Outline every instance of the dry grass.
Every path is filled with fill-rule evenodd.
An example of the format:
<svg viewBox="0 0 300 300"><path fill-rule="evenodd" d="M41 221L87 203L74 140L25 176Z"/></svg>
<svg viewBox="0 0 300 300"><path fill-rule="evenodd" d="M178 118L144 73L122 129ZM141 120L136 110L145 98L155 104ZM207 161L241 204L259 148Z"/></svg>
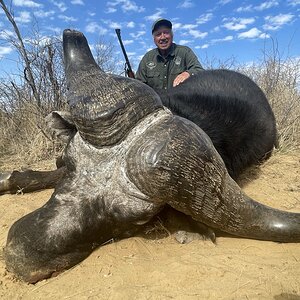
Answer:
<svg viewBox="0 0 300 300"><path fill-rule="evenodd" d="M276 117L278 131L279 133L279 151L292 151L300 148L300 96L289 89L285 86L278 85L271 96L269 98L272 108Z"/></svg>
<svg viewBox="0 0 300 300"><path fill-rule="evenodd" d="M30 103L25 103L18 109L14 109L14 111L10 113L1 112L0 117L0 125L2 129L0 136L0 167L7 163L8 159L12 165L20 165L25 166L39 161L43 161L56 156L60 153L60 148L59 143L55 140L53 140L47 131L44 115L38 107Z"/></svg>
<svg viewBox="0 0 300 300"><path fill-rule="evenodd" d="M239 70L251 77L262 89L266 95L273 110L276 118L279 137L279 151L293 151L300 148L300 59L294 59L288 58L284 60L280 59L269 58L258 65L247 66Z"/></svg>

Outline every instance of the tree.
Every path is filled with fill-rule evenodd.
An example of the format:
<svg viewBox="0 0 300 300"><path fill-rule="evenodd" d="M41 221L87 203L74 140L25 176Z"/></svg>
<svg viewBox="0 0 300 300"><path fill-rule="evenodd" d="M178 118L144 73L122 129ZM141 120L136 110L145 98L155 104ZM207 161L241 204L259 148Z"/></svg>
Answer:
<svg viewBox="0 0 300 300"><path fill-rule="evenodd" d="M33 95L39 107L41 103L40 96L38 93L36 85L31 67L31 62L27 53L21 34L12 14L11 13L8 9L3 0L0 0L0 4L7 17L7 18L12 25L17 37L17 39L14 44L15 47L23 59L25 64L24 72L24 76L25 78L32 90L33 94Z"/></svg>

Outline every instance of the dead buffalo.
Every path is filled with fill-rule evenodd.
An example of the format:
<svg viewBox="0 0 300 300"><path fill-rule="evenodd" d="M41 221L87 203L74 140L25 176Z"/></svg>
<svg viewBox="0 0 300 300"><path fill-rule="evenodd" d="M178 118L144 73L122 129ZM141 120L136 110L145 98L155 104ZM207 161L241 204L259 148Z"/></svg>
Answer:
<svg viewBox="0 0 300 300"><path fill-rule="evenodd" d="M175 114L190 120L200 127L211 139L216 149L223 159L229 173L232 178L236 179L247 167L258 164L269 157L274 147L277 143L277 135L275 118L267 99L259 87L248 77L239 73L227 70L208 70L191 77L182 84L171 89L166 93L162 91L158 91L161 97L163 104L170 109Z"/></svg>
<svg viewBox="0 0 300 300"><path fill-rule="evenodd" d="M196 125L188 120L172 114L168 109L164 108L158 95L149 87L135 80L106 74L100 70L93 58L87 42L82 33L65 29L63 38L65 69L69 91L68 99L72 121L56 113L52 114L54 129L70 136L63 159L67 170L50 199L45 205L20 219L13 224L9 231L4 253L7 269L23 280L33 283L39 280L53 276L77 264L90 254L94 248L147 222L165 206L169 205L198 221L231 234L251 238L287 242L300 242L300 214L276 210L256 202L245 195L228 173L224 163L207 134Z"/></svg>

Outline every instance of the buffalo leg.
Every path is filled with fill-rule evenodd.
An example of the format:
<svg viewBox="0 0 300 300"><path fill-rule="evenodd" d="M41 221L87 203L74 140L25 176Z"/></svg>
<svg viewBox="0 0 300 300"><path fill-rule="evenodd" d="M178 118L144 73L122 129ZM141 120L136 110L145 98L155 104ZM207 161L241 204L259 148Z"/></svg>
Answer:
<svg viewBox="0 0 300 300"><path fill-rule="evenodd" d="M0 173L0 195L2 194L22 192L24 193L29 192L50 188L54 188L64 175L66 172L66 167L62 167L52 171L35 171L31 170L21 171L16 171L4 173Z"/></svg>

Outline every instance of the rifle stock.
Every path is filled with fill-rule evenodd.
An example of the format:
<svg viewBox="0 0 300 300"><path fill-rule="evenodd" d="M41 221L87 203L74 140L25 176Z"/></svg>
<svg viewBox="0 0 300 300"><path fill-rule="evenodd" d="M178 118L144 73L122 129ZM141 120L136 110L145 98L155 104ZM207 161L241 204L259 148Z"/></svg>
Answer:
<svg viewBox="0 0 300 300"><path fill-rule="evenodd" d="M130 64L126 51L121 38L121 30L119 29L115 29L115 31L117 35L122 51L125 59L125 73L127 76L131 78L135 78L135 76Z"/></svg>

